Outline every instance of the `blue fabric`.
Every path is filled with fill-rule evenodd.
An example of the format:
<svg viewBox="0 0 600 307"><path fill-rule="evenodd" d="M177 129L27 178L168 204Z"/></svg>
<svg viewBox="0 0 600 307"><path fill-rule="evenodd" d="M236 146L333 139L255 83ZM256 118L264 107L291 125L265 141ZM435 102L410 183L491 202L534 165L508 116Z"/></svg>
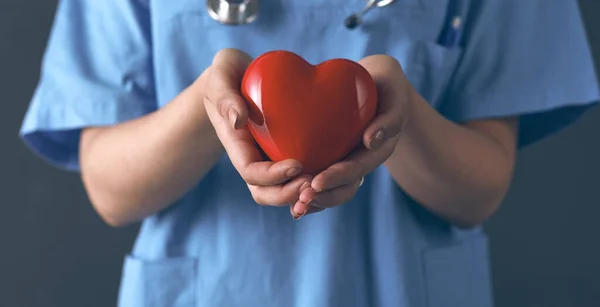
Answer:
<svg viewBox="0 0 600 307"><path fill-rule="evenodd" d="M113 125L149 113L157 108L152 63L152 58L149 11L140 5L132 5L133 1L79 1L68 0L60 1L42 65L40 80L24 120L21 131L25 141L32 149L50 162L63 168L74 170L78 170L78 142L80 129L84 127Z"/></svg>
<svg viewBox="0 0 600 307"><path fill-rule="evenodd" d="M164 106L204 70L218 50L228 47L243 49L254 57L272 49L288 49L315 63L338 56L358 60L369 54L385 53L398 58L412 84L439 111L455 122L509 116L521 116L524 124L520 132L522 147L566 127L600 96L576 1L535 0L521 1L399 0L389 8L373 10L365 17L363 27L350 31L343 27L344 18L364 6L363 0L261 0L261 15L254 24L233 27L219 24L207 16L204 0L115 0L93 1L63 0L59 5L40 80L21 130L24 141L38 154L59 167L78 170L78 134L82 127L116 124L152 112ZM325 306L492 307L487 238L481 229L458 230L426 210L399 189L383 166L367 177L355 198L347 204L295 221L290 218L288 208L258 207L226 156L204 179L176 204L144 221L132 253L126 256L118 306L248 306L320 307ZM453 11L467 21L467 31L458 34L446 29Z"/></svg>
<svg viewBox="0 0 600 307"><path fill-rule="evenodd" d="M572 1L527 1L509 0L502 1L474 1L471 10L473 17L467 32L467 45L457 68L443 109L448 117L461 121L485 118L512 116L520 116L521 128L519 137L521 146L525 146L559 130L577 119L598 96L598 87L592 59L577 4Z"/></svg>

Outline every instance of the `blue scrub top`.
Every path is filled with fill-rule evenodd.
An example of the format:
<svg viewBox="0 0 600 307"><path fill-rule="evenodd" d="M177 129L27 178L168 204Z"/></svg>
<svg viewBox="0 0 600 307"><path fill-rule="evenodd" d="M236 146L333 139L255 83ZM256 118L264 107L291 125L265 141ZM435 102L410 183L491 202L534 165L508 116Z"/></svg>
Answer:
<svg viewBox="0 0 600 307"><path fill-rule="evenodd" d="M441 113L456 122L508 116L521 116L520 146L525 146L568 125L599 97L598 85L576 1L518 0L460 1L452 0L400 0L388 7L369 11L362 27L351 31L344 27L344 17L364 7L364 0L261 0L261 14L254 24L233 27L219 24L207 15L204 0L109 0L95 1L61 0L41 71L41 79L21 128L22 137L35 152L61 168L78 171L78 131L87 126L112 125L150 113L165 105L202 73L218 50L229 47L242 49L254 57L272 49L286 49L297 53L313 63L340 57L358 60L370 54L387 54L398 58L414 87ZM382 166L369 176L352 202L294 221L288 209L256 206L246 186L225 156L195 189L167 209L144 220L134 250L125 258L119 306L194 306L377 307L492 307L487 238L480 228L460 230L432 214L408 197ZM459 44L448 43L448 25L455 14L467 22Z"/></svg>

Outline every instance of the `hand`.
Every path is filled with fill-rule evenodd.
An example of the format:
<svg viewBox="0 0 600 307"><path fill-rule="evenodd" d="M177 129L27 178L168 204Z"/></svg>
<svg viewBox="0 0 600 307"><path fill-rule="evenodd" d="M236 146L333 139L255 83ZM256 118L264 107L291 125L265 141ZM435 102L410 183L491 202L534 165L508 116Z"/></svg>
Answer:
<svg viewBox="0 0 600 307"><path fill-rule="evenodd" d="M240 84L245 71L252 60L250 56L240 51L232 49L224 49L216 55L209 69L207 78L204 85L205 93L204 103L211 122L232 163L246 183L255 201L260 205L282 206L294 203L298 200L301 190L310 187L311 178L307 176L298 176L302 170L302 166L298 160L285 160L277 163L265 161L246 125L248 118L248 109L240 93Z"/></svg>
<svg viewBox="0 0 600 307"><path fill-rule="evenodd" d="M401 65L394 58L383 55L373 55L358 62L369 71L376 84L378 93L378 106L377 115L364 132L363 137L363 143L343 161L336 163L319 174L312 180L311 187L302 191L298 201L291 206L292 215L301 217L306 214L318 212L350 201L354 196L366 176L387 160L393 152L403 129L408 122L410 111L410 103L409 94L412 88L403 72Z"/></svg>

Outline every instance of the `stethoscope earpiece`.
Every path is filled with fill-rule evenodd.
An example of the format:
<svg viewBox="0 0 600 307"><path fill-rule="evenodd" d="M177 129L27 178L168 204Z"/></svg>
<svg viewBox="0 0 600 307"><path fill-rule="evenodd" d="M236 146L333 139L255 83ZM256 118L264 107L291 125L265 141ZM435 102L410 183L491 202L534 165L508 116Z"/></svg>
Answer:
<svg viewBox="0 0 600 307"><path fill-rule="evenodd" d="M207 0L207 9L210 16L217 21L223 24L236 25L246 24L252 22L257 18L259 10L258 4L259 0ZM345 27L349 29L354 29L362 23L361 17L374 7L383 7L392 3L397 0L367 0L367 4L363 10L346 18L344 22Z"/></svg>

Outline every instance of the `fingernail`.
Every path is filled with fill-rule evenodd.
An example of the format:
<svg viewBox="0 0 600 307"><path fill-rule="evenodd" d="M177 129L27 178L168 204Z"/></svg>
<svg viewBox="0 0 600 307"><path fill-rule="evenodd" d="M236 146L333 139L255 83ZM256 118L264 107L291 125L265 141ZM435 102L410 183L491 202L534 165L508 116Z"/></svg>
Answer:
<svg viewBox="0 0 600 307"><path fill-rule="evenodd" d="M311 183L311 187L313 190L314 191L317 193L323 192L325 190L323 189L318 189L313 186L312 185Z"/></svg>
<svg viewBox="0 0 600 307"><path fill-rule="evenodd" d="M320 204L316 201L312 199L309 200L309 201L304 204L312 206L314 207L318 207L319 205Z"/></svg>
<svg viewBox="0 0 600 307"><path fill-rule="evenodd" d="M323 192L325 190L323 189L317 189L313 187L311 188L317 193Z"/></svg>
<svg viewBox="0 0 600 307"><path fill-rule="evenodd" d="M294 212L293 218L296 220L300 220L302 217L306 215L308 211L307 210L303 211L305 212L299 213L295 211Z"/></svg>
<svg viewBox="0 0 600 307"><path fill-rule="evenodd" d="M292 215L293 219L298 220L303 217L303 216L307 214L308 211L306 211L302 213L297 213L294 209L294 205L290 205L290 214Z"/></svg>
<svg viewBox="0 0 600 307"><path fill-rule="evenodd" d="M304 182L300 188L299 191L300 193L306 189L310 187L310 182Z"/></svg>
<svg viewBox="0 0 600 307"><path fill-rule="evenodd" d="M286 172L286 176L291 177L293 177L299 174L301 170L298 168L292 168L290 169Z"/></svg>
<svg viewBox="0 0 600 307"><path fill-rule="evenodd" d="M370 139L370 148L371 150L375 150L379 148L382 145L384 137L384 134L382 130L378 130Z"/></svg>
<svg viewBox="0 0 600 307"><path fill-rule="evenodd" d="M292 204L291 203L289 207L290 209L290 213L294 219L296 219L296 215L297 216L293 208L295 206Z"/></svg>
<svg viewBox="0 0 600 307"><path fill-rule="evenodd" d="M238 129L236 128L238 121L239 117L239 113L234 109L230 109L229 114L228 113L230 123L233 129Z"/></svg>

